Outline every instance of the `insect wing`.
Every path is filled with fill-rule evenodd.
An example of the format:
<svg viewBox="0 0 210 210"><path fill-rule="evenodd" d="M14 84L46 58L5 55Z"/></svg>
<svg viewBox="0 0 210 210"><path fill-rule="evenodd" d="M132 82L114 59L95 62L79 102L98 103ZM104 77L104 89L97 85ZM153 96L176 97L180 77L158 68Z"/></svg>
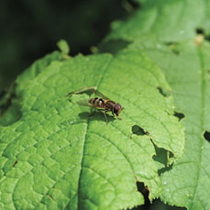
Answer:
<svg viewBox="0 0 210 210"><path fill-rule="evenodd" d="M91 105L87 99L83 99L85 100L81 100L77 101L77 104L83 106L94 107L92 104Z"/></svg>
<svg viewBox="0 0 210 210"><path fill-rule="evenodd" d="M97 87L86 87L88 88L83 88L79 90L70 92L66 95L69 97L70 97L74 94L78 94L87 93L89 92L94 94L104 99L109 100L109 98L104 95L95 88Z"/></svg>
<svg viewBox="0 0 210 210"><path fill-rule="evenodd" d="M71 97L73 94L77 94L88 93L88 92L93 93L96 91L96 87L85 87L87 88L82 88L78 90L69 92L66 96L67 96Z"/></svg>
<svg viewBox="0 0 210 210"><path fill-rule="evenodd" d="M98 96L102 98L102 99L109 100L110 100L110 99L97 90L93 90L93 93Z"/></svg>
<svg viewBox="0 0 210 210"><path fill-rule="evenodd" d="M77 104L83 106L92 107L97 109L104 110L104 108L100 107L99 107L96 105L89 103L89 100L83 99L85 100L81 100L77 101Z"/></svg>

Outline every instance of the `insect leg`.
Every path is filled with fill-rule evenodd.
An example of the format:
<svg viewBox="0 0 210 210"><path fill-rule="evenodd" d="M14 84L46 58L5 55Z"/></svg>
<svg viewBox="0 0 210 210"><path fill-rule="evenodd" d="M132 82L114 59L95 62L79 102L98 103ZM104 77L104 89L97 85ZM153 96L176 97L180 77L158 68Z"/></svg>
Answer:
<svg viewBox="0 0 210 210"><path fill-rule="evenodd" d="M120 116L116 115L117 119L122 120L122 118ZM115 118L115 115L113 111L112 110L112 114Z"/></svg>
<svg viewBox="0 0 210 210"><path fill-rule="evenodd" d="M118 116L117 115L117 119L122 120L122 118Z"/></svg>
<svg viewBox="0 0 210 210"><path fill-rule="evenodd" d="M114 111L113 109L112 111L112 115L115 116Z"/></svg>
<svg viewBox="0 0 210 210"><path fill-rule="evenodd" d="M107 115L106 117L107 110L105 110L104 113L105 118L106 122L106 124L108 124Z"/></svg>

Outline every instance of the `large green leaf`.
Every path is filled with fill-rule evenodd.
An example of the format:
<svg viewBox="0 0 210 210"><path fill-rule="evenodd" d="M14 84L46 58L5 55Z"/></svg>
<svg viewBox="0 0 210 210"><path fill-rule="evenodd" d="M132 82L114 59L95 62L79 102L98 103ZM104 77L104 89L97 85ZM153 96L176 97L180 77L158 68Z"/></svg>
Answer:
<svg viewBox="0 0 210 210"><path fill-rule="evenodd" d="M129 20L125 21L117 21L112 24L113 31L107 36L106 40L115 39L123 39L132 41L133 40L138 39L142 36L153 37L153 36L160 41L169 42L186 40L194 37L197 29L203 29L206 33L210 33L210 9L209 11L210 4L209 0L156 0L148 0L143 3L142 8L135 13Z"/></svg>
<svg viewBox="0 0 210 210"><path fill-rule="evenodd" d="M161 68L165 73L169 83L170 83L173 90L177 112L182 113L186 116L182 121L186 129L186 138L185 151L183 157L173 165L173 170L172 170L162 175L163 189L161 199L173 205L184 206L194 210L199 209L210 209L210 203L208 195L210 183L210 170L208 156L210 149L209 139L210 123L210 74L209 76L210 63L209 59L210 47L209 43L205 42L198 46L193 42L179 44L178 51L174 52L172 47L159 43L160 48L158 51L155 45L146 45L140 41L131 46L132 50L137 49L144 49L147 53Z"/></svg>
<svg viewBox="0 0 210 210"><path fill-rule="evenodd" d="M209 74L210 64L209 59L210 47L209 43L203 43L203 46L197 47L193 43L184 45L179 59L174 59L174 55L168 56L167 60L169 60L164 68L169 81L170 79L174 90L177 103L177 108L185 113L186 117L184 124L186 128L186 149L185 154L182 160L176 164L173 171L164 175L162 181L166 184L165 188L170 189L174 195L171 199L174 204L175 201L180 205L186 206L190 209L210 209L210 203L208 195L210 183L210 167L208 155L210 152L210 144L206 140L203 135L206 131L210 131L210 89ZM167 183L172 180L176 173L177 177L176 180L178 181L176 187L167 187ZM177 76L172 76L172 74L167 71L169 66L177 71ZM169 199L169 195L165 190L162 196L164 199ZM182 67L175 65L180 60L182 60ZM181 76L183 78L188 78L188 80L180 80ZM163 52L162 56L166 59L166 54ZM186 67L185 71L182 70L185 65ZM191 62L187 59L190 58ZM178 82L179 86L175 83ZM210 141L209 137L208 141Z"/></svg>
<svg viewBox="0 0 210 210"><path fill-rule="evenodd" d="M16 93L21 115L16 121L12 121L5 126L0 127L0 148L1 154L0 161L1 167L0 178L0 209L7 209L107 209L121 209L136 206L144 203L144 198L137 189L136 182L142 182L149 187L150 193L148 198L153 199L159 196L162 188L158 171L165 168L167 160L162 157L158 157L158 149L167 150L172 160L176 159L182 155L184 142L184 132L181 124L174 115L172 95L162 95L166 89L170 92L170 88L158 67L142 53L136 52L123 52L115 56L108 54L89 56L80 56L63 60L52 61L46 65L44 60L34 64L33 68L27 71L17 79ZM124 108L121 121L108 115L109 122L107 125L101 112L89 117L89 108L77 105L76 101L82 98L88 98L88 94L73 95L70 102L66 96L68 92L90 86L95 86L106 95L117 102L121 103ZM132 134L132 125L136 125L144 130L143 135ZM33 70L40 64L38 74L34 74Z"/></svg>
<svg viewBox="0 0 210 210"><path fill-rule="evenodd" d="M210 1L178 1L149 1L145 1L143 5L143 9L139 11L127 22L115 23L114 30L106 40L121 39L134 43L128 48L132 52L144 51L161 69L165 74L167 80L172 88L175 99L175 104L178 116L184 116L183 123L186 129L186 143L183 158L178 161L173 165L172 169L162 174L163 191L161 197L163 201L173 205L184 206L191 210L202 209L210 209L209 191L210 181L210 167L208 159L208 155L210 152L209 138L210 124L209 116L210 106L210 93L209 72L210 66L209 57L210 49L209 42L204 40L204 36L197 36L195 32L198 29L205 32L206 36L209 32L210 19L209 12Z"/></svg>

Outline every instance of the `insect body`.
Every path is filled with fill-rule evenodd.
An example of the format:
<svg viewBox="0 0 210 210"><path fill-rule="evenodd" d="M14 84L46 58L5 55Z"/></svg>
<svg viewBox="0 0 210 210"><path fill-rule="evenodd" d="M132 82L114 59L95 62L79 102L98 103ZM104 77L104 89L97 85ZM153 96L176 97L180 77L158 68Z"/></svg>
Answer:
<svg viewBox="0 0 210 210"><path fill-rule="evenodd" d="M101 92L97 91L95 87L90 87L92 88L87 88L77 91L69 93L68 96L70 96L73 94L78 94L83 93L89 91L90 91L95 94L101 97L102 98L94 97L96 98L91 98L88 100L86 100L78 101L78 104L81 105L86 106L93 107L100 110L104 110L104 115L107 123L107 120L106 113L110 111L112 112L113 116L115 115L119 118L117 119L121 119L119 116L123 108L120 104L115 102L111 100L107 97L102 94Z"/></svg>
<svg viewBox="0 0 210 210"><path fill-rule="evenodd" d="M119 115L122 110L123 109L119 103L115 103L114 101L109 100L105 100L102 98L92 98L88 100L90 101L89 102L93 107L103 109L106 111L104 112L111 111L113 115L115 115L119 116Z"/></svg>

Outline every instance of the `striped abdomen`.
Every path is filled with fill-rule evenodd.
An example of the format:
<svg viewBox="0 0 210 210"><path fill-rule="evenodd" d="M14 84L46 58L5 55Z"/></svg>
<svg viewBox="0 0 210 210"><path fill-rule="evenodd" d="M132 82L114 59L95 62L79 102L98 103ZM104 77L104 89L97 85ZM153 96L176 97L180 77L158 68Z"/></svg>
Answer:
<svg viewBox="0 0 210 210"><path fill-rule="evenodd" d="M110 100L105 100L101 98L91 98L89 101L89 103L93 106L97 108L97 107L100 108L104 109L108 111L112 111L115 105L115 102L114 102Z"/></svg>
<svg viewBox="0 0 210 210"><path fill-rule="evenodd" d="M91 98L89 101L89 103L96 107L105 108L105 103L103 99L101 98Z"/></svg>

